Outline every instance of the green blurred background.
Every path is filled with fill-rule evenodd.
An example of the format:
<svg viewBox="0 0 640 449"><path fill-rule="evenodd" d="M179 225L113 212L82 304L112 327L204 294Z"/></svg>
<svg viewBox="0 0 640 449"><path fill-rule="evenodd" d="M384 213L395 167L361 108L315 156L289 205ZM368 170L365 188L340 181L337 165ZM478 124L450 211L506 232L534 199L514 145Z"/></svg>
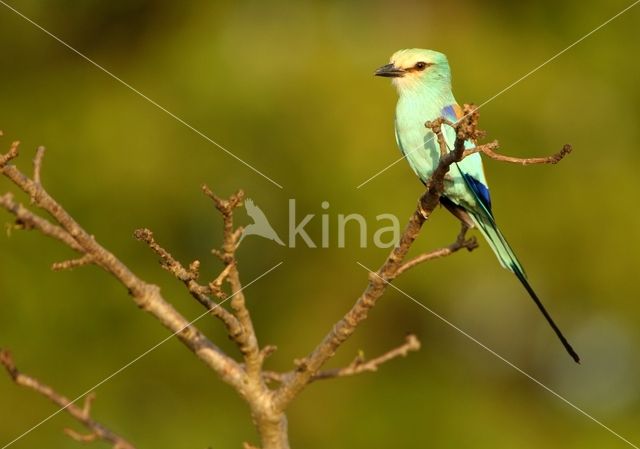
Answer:
<svg viewBox="0 0 640 449"><path fill-rule="evenodd" d="M48 188L87 229L145 279L161 285L167 298L189 318L202 311L131 234L144 225L183 262L198 258L211 276L219 269L208 250L220 241L220 219L199 190L204 181L222 196L242 187L267 214L275 228L286 237L288 198L296 198L299 215L323 213L320 204L327 200L333 227L338 213L361 213L373 222L381 212L408 218L422 189L404 162L396 165L360 189L356 186L398 158L392 125L395 93L389 83L371 75L397 48L431 47L449 54L458 101L481 103L627 6L629 1L457 2L269 2L12 0L16 8L281 184L280 190L0 4L0 122L5 150L13 139L23 141L19 165L27 171L36 145L48 146L43 178ZM548 155L570 141L576 151L560 166L523 168L489 161L486 165L498 220L523 262L535 287L584 360L574 366L512 275L501 269L484 242L479 250L421 266L396 282L398 286L635 443L640 443L640 307L637 287L640 215L635 204L638 192L640 96L638 45L640 7L636 7L482 108L481 126L511 155ZM400 343L409 330L423 341L422 351L383 367L378 373L314 384L290 407L290 439L295 448L414 447L453 448L623 448L627 445L392 289L331 364L347 364L360 349L371 356ZM151 316L138 311L121 286L94 266L60 274L49 271L50 263L70 257L70 250L35 233L14 231L0 237L0 346L13 349L18 366L74 398L168 335ZM243 440L257 442L245 404L175 340L171 340L99 388L94 416L142 448L238 448ZM344 249L337 248L334 234L330 248L284 248L256 237L246 239L239 253L243 280L250 281L281 260L284 265L246 290L261 342L280 347L267 366L284 370L312 347L364 289L367 274L356 262L377 268L388 250L359 247L357 234L351 234ZM55 411L51 403L0 376L0 446ZM60 429L77 425L61 413L12 446L17 448L79 448ZM458 230L455 220L438 210L415 245L414 253L451 242ZM218 323L206 318L198 324L214 340L234 354ZM319 241L321 220L317 216L308 229ZM0 192L16 189L2 178ZM0 221L11 224L11 217L3 211Z"/></svg>

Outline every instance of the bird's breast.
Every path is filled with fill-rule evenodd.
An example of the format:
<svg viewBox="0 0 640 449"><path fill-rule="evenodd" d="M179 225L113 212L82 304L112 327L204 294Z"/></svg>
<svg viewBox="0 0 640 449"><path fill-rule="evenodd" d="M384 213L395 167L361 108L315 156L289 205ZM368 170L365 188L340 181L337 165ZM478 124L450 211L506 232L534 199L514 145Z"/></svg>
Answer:
<svg viewBox="0 0 640 449"><path fill-rule="evenodd" d="M439 148L434 133L425 127L425 122L434 119L412 111L398 111L396 118L396 135L398 146L412 169L423 182L427 181L433 171L439 160Z"/></svg>

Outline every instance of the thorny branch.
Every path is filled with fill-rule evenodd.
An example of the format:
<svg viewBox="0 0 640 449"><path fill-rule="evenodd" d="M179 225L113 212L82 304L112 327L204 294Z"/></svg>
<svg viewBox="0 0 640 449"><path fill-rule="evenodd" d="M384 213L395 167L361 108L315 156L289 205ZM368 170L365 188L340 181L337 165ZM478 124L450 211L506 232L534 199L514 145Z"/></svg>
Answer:
<svg viewBox="0 0 640 449"><path fill-rule="evenodd" d="M86 428L90 432L87 434L82 434L70 429L65 429L65 433L77 441L88 442L98 440L102 440L112 444L113 449L135 449L135 447L125 439L95 420L91 416L91 405L95 398L93 393L86 396L83 407L77 406L64 396L58 393L51 387L42 383L37 379L21 372L17 368L11 354L8 350L2 349L0 352L0 364L4 366L9 375L16 384L33 390L50 400L65 411Z"/></svg>
<svg viewBox="0 0 640 449"><path fill-rule="evenodd" d="M346 367L331 369L322 368L365 319L385 292L389 282L410 269L424 262L450 255L462 249L473 250L478 246L475 238L466 238L467 224L463 225L456 241L449 246L421 254L407 261L406 256L425 222L437 206L444 189L444 181L451 165L472 154L480 152L495 160L519 164L556 164L572 150L568 144L559 153L549 157L522 159L497 154L497 140L466 150L465 141L477 142L484 134L478 127L478 113L472 105L464 105L464 118L455 124L441 118L425 124L435 135L440 147L441 158L402 234L398 243L376 273L370 273L368 285L350 309L331 329L311 352L294 363L294 368L284 373L264 370L264 361L276 348L270 344L260 348L243 291L236 256L236 250L242 236L242 227L234 227L233 212L243 203L244 193L239 191L226 200L217 196L205 185L203 191L223 217L223 242L221 248L213 250L213 254L221 260L223 268L212 281L200 282L200 262L196 260L185 267L156 241L151 230L141 229L135 232L135 237L147 244L159 258L161 266L184 284L190 294L213 316L223 322L231 340L238 346L243 359L241 363L224 353L169 304L161 294L159 288L140 279L82 228L74 220L41 186L41 175L44 147L39 148L34 159L34 172L32 180L9 163L18 155L18 142L14 142L7 153L0 156L0 172L28 194L32 203L49 213L54 221L40 217L15 201L10 192L0 196L0 205L16 217L15 228L33 229L58 240L79 254L77 258L54 264L53 269L69 269L89 264L97 265L113 275L125 286L138 306L155 317L226 382L232 386L248 404L260 437L262 449L288 449L287 420L284 411L306 386L316 380L343 377L377 370L380 365L419 349L421 343L411 334L402 345L368 361L360 355ZM447 147L443 133L443 125L455 128L456 137L452 150ZM95 431L86 436L68 430L71 436L81 442L103 437ZM66 401L58 404L87 418L89 413L79 413L80 408ZM8 370L14 379L17 372L11 361ZM228 298L231 307L230 311L221 307ZM276 381L277 387L269 387L267 381ZM245 448L257 449L249 443L244 443Z"/></svg>

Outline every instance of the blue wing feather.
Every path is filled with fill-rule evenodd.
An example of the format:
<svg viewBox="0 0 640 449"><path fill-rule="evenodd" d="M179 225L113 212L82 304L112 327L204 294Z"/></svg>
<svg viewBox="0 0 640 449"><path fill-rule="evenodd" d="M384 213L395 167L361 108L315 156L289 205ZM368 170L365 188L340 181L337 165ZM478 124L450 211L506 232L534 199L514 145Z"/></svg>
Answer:
<svg viewBox="0 0 640 449"><path fill-rule="evenodd" d="M463 173L463 176L468 186L475 194L477 198L481 201L483 205L488 211L488 212L492 213L492 207L490 195L488 187L478 180L469 174Z"/></svg>
<svg viewBox="0 0 640 449"><path fill-rule="evenodd" d="M481 162L472 166L466 161L456 164L465 183L485 209L492 215L491 200L489 190L484 179ZM442 108L441 113L444 118L454 123L462 118L462 112L460 108L457 104L452 104ZM468 148L474 148L473 142L468 141L465 146ZM453 134L450 138L456 138ZM471 169L476 168L476 170L468 170Z"/></svg>

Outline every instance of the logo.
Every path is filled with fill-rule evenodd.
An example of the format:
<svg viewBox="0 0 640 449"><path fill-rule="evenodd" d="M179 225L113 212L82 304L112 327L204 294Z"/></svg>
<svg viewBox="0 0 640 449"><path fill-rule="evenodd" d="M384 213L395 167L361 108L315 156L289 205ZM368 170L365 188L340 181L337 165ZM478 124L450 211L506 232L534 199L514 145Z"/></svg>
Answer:
<svg viewBox="0 0 640 449"><path fill-rule="evenodd" d="M369 223L363 214L356 213L331 215L328 211L330 207L329 202L323 201L320 206L324 213L319 214L319 220L316 219L317 214L307 214L298 221L296 214L296 199L289 199L288 206L288 233L287 244L282 239L267 218L266 214L255 203L252 199L246 199L244 203L246 213L253 222L245 227L238 243L248 236L258 236L273 241L279 245L295 249L299 239L309 248L318 248L317 239L312 238L305 226L319 222L320 228L320 248L328 248L334 244L339 248L344 248L348 239L357 239L360 247L364 248L370 245L380 248L390 248L397 245L400 235L400 221L395 215L388 213L380 214L375 217L376 229L372 236L369 235Z"/></svg>
<svg viewBox="0 0 640 449"><path fill-rule="evenodd" d="M256 235L274 241L283 247L285 245L269 222L263 211L254 203L252 199L247 198L244 202L245 209L248 215L254 222L245 227L241 236L238 242L238 245L247 235Z"/></svg>

